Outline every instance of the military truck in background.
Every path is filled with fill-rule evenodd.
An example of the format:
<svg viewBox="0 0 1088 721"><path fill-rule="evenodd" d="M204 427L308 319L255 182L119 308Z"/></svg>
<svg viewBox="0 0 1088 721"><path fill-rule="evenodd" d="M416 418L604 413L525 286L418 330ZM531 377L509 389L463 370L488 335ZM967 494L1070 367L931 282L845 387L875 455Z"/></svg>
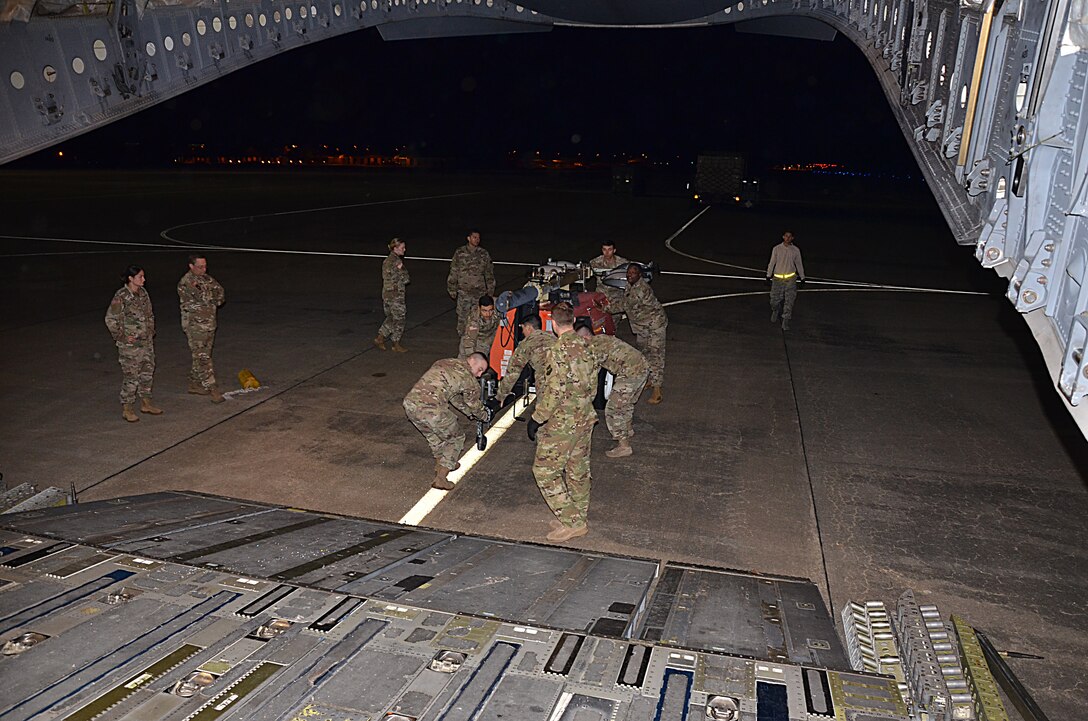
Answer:
<svg viewBox="0 0 1088 721"><path fill-rule="evenodd" d="M758 201L758 181L747 178L745 155L734 152L719 151L702 153L697 157L694 180L691 185L692 199L701 204L720 204L739 205L750 208Z"/></svg>

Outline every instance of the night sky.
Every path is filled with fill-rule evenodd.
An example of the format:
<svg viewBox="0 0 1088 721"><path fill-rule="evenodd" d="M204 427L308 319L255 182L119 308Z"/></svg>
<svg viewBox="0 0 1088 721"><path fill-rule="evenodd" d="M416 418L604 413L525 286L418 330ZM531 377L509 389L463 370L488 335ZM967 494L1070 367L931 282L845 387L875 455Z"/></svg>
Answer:
<svg viewBox="0 0 1088 721"><path fill-rule="evenodd" d="M287 144L369 147L385 153L399 147L422 156L478 159L499 158L513 150L551 155L646 154L658 159L691 158L701 150L743 150L755 166L788 162L840 162L862 170L918 174L876 79L859 50L841 36L829 42L737 33L731 26L709 28L649 30L558 29L541 34L385 42L373 28L284 53L60 146L69 156L94 163L117 157L167 163L195 142L221 153L267 152Z"/></svg>

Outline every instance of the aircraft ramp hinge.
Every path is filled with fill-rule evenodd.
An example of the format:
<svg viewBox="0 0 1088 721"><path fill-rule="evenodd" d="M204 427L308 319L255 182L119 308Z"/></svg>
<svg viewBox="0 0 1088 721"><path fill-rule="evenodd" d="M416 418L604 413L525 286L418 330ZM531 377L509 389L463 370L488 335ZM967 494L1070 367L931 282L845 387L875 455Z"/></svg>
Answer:
<svg viewBox="0 0 1088 721"><path fill-rule="evenodd" d="M976 258L983 267L992 268L1007 260L1005 248L1007 236L1008 212L1008 206L1006 200L1000 200L995 206L980 235L976 248Z"/></svg>
<svg viewBox="0 0 1088 721"><path fill-rule="evenodd" d="M968 195L974 197L988 191L989 187L989 180L991 173L990 163L988 159L984 159L975 163L974 167L967 173L964 183Z"/></svg>
<svg viewBox="0 0 1088 721"><path fill-rule="evenodd" d="M1071 405L1076 406L1088 393L1088 358L1085 353L1085 346L1088 339L1088 310L1073 315L1070 331L1066 340L1064 356L1059 377L1059 388Z"/></svg>
<svg viewBox="0 0 1088 721"><path fill-rule="evenodd" d="M1048 293L1048 277L1042 273L1031 268L1027 259L1022 259L1017 265L1010 281L1006 295L1020 313L1026 313L1041 307L1045 305Z"/></svg>
<svg viewBox="0 0 1088 721"><path fill-rule="evenodd" d="M953 158L958 155L961 141L963 127L961 125L951 130L947 135L943 143L943 153L946 158Z"/></svg>

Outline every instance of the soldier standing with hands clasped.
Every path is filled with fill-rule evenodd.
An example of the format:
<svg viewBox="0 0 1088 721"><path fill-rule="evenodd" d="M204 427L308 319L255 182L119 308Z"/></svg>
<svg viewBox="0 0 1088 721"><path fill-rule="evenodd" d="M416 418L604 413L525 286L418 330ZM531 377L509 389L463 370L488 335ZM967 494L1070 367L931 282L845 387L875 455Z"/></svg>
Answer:
<svg viewBox="0 0 1088 721"><path fill-rule="evenodd" d="M212 403L220 403L226 400L217 388L211 356L217 324L217 308L225 302L224 289L213 277L207 274L207 260L204 255L189 255L188 270L179 281L177 288L180 306L182 327L187 337L192 357L188 392L197 395L210 395Z"/></svg>
<svg viewBox="0 0 1088 721"><path fill-rule="evenodd" d="M392 350L396 352L407 352L406 348L399 343L405 329L406 309L406 285L411 281L404 262L404 255L406 251L406 243L398 238L393 238L388 245L390 252L388 257L382 263L382 296L385 315L385 319L373 342L381 350L387 350L386 340L392 340Z"/></svg>
<svg viewBox="0 0 1088 721"><path fill-rule="evenodd" d="M160 415L164 412L152 404L151 395L155 364L154 346L155 320L150 298L144 287L146 274L140 266L130 265L123 274L124 285L116 292L106 313L105 322L118 348L119 360L123 375L120 398L123 409L122 417L129 422L137 422L139 418L134 411L135 400L138 394L141 402L140 412L152 415Z"/></svg>
<svg viewBox="0 0 1088 721"><path fill-rule="evenodd" d="M495 282L493 262L488 252L480 246L481 238L479 231L470 230L466 238L466 245L460 247L454 252L447 281L448 294L456 301L457 323L457 332L459 337L463 335L466 323L476 311L479 298L484 295L494 296Z"/></svg>

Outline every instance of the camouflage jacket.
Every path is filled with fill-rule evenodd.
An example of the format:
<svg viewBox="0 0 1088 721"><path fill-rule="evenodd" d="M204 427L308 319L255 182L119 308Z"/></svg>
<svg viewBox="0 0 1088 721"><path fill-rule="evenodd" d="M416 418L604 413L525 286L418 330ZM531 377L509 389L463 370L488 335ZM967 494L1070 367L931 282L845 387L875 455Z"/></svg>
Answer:
<svg viewBox="0 0 1088 721"><path fill-rule="evenodd" d="M623 309L627 314L633 332L638 335L666 328L668 324L668 319L663 307L646 280L642 279L633 284L629 283L624 293L623 304Z"/></svg>
<svg viewBox="0 0 1088 721"><path fill-rule="evenodd" d="M513 386L517 381L526 365L531 365L536 373L542 378L547 360L547 355L551 347L555 345L557 340L551 332L537 330L522 340L515 348L510 358L505 372L498 388L497 395L501 399L511 392Z"/></svg>
<svg viewBox="0 0 1088 721"><path fill-rule="evenodd" d="M496 331L499 325L500 315L495 311L490 318L486 320L477 312L474 317L467 321L461 340L459 353L461 358L465 358L473 352L479 352L489 357Z"/></svg>
<svg viewBox="0 0 1088 721"><path fill-rule="evenodd" d="M591 349L600 360L600 365L614 374L618 380L642 376L648 373L649 367L645 357L639 350L618 338L612 335L603 334L593 336L588 342Z"/></svg>
<svg viewBox="0 0 1088 721"><path fill-rule="evenodd" d="M382 267L382 277L383 281L382 294L383 300L390 300L404 296L406 286L410 281L410 277L402 256L399 256L391 251L389 255L384 261Z"/></svg>
<svg viewBox="0 0 1088 721"><path fill-rule="evenodd" d="M596 418L596 412L592 404L597 392L597 374L600 360L591 351L586 339L571 331L561 335L549 351L543 375L537 375L538 397L533 417L538 422L555 422L562 425L581 423Z"/></svg>
<svg viewBox="0 0 1088 721"><path fill-rule="evenodd" d="M225 295L223 287L210 275L196 275L189 270L181 278L177 287L180 304L182 329L195 328L205 330L215 330L217 307L224 303Z"/></svg>
<svg viewBox="0 0 1088 721"><path fill-rule="evenodd" d="M488 251L481 247L473 247L467 244L458 248L454 253L447 281L447 289L450 296L455 297L460 292L479 295L488 294L493 296L495 289L495 281L493 263Z"/></svg>
<svg viewBox="0 0 1088 721"><path fill-rule="evenodd" d="M106 313L105 322L117 345L137 345L150 344L155 334L155 319L149 295L143 287L132 293L125 284L116 292Z"/></svg>
<svg viewBox="0 0 1088 721"><path fill-rule="evenodd" d="M606 270L615 268L630 261L618 255L614 255L610 263L602 254L589 261L590 268L598 270Z"/></svg>
<svg viewBox="0 0 1088 721"><path fill-rule="evenodd" d="M405 401L416 405L442 408L448 403L475 420L486 419L487 413L481 402L481 385L479 380L474 377L463 359L450 358L436 361L407 394Z"/></svg>

